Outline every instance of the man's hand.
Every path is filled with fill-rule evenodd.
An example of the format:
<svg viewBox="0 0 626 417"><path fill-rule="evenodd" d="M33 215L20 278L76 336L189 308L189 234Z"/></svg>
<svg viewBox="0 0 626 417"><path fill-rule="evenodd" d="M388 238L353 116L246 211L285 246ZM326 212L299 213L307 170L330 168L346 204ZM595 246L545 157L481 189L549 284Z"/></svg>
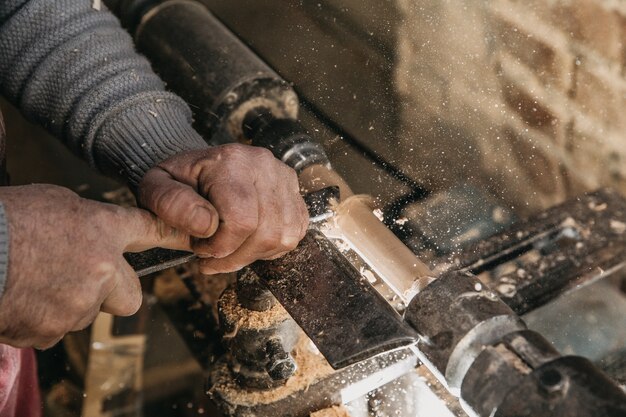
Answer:
<svg viewBox="0 0 626 417"><path fill-rule="evenodd" d="M273 259L295 248L306 232L308 224L308 213L299 192L298 180L294 171L273 157L269 150L235 143L176 155L147 172L139 186L139 202L168 224L192 236L192 248L200 258L200 270L207 274L236 271L258 259Z"/></svg>
<svg viewBox="0 0 626 417"><path fill-rule="evenodd" d="M0 188L0 199L4 206L9 226L9 266L4 294L0 298L0 342L18 347L33 346L41 348L52 346L68 332L85 328L91 323L100 310L119 315L132 315L141 305L141 289L137 276L122 256L123 252L144 250L155 246L189 250L189 238L166 225L144 210L116 206L83 199L67 189L50 185L33 185L28 186Z"/></svg>

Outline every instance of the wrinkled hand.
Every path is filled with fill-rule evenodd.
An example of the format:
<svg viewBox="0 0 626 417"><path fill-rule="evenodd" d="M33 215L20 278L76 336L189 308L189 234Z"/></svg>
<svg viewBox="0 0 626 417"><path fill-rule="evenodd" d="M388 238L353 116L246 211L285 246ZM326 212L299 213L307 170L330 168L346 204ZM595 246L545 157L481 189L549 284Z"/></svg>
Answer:
<svg viewBox="0 0 626 417"><path fill-rule="evenodd" d="M200 270L207 274L236 271L258 259L273 259L295 248L306 232L308 224L308 213L299 192L297 177L294 171L279 161L266 149L236 144L229 144L204 150L192 151L177 155L165 161L146 173L139 187L139 202L168 224L192 236L192 249L200 258Z"/></svg>
<svg viewBox="0 0 626 417"><path fill-rule="evenodd" d="M9 227L9 266L4 294L0 298L0 342L18 347L33 346L41 348L52 346L68 332L85 328L93 321L100 310L119 315L130 315L137 311L141 303L141 288L136 274L123 258L123 252L144 250L155 246L189 250L189 237L167 226L146 211L134 208L125 208L84 199L67 189L50 185L0 187L0 200L4 205Z"/></svg>

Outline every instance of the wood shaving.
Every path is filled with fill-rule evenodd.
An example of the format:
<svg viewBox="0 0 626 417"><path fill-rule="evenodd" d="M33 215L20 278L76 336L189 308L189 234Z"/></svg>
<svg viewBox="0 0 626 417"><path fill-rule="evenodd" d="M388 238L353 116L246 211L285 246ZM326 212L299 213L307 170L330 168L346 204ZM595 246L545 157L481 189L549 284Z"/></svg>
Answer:
<svg viewBox="0 0 626 417"><path fill-rule="evenodd" d="M246 328L247 329L263 329L271 326L278 322L290 319L290 317L286 310L277 302L270 310L259 312L243 308L237 300L237 296L235 290L231 288L225 291L220 301L221 310L223 314L229 318L229 322L236 323L235 327L238 329Z"/></svg>

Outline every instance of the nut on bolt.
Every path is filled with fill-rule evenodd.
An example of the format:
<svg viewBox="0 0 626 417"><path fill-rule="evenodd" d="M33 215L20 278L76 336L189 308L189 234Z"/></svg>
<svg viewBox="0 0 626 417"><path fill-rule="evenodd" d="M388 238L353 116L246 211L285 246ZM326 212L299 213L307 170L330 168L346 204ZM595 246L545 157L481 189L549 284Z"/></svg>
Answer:
<svg viewBox="0 0 626 417"><path fill-rule="evenodd" d="M541 373L539 377L540 387L548 394L554 394L559 392L563 390L567 383L564 377L558 370L554 369L547 369Z"/></svg>
<svg viewBox="0 0 626 417"><path fill-rule="evenodd" d="M280 339L276 338L271 338L266 345L266 351L269 359L265 369L271 378L276 381L285 380L294 375L297 369L297 366L292 356L284 350Z"/></svg>

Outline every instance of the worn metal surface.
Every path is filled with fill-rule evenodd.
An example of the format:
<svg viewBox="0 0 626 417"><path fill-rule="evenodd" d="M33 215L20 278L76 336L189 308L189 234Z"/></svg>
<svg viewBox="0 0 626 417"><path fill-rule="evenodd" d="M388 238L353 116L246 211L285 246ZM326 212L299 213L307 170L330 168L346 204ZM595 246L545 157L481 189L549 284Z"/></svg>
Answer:
<svg viewBox="0 0 626 417"><path fill-rule="evenodd" d="M589 360L579 357L563 357L539 367L527 375L514 389L509 392L495 414L495 417L551 417L555 416L572 417L626 417L626 394L605 375L596 368Z"/></svg>
<svg viewBox="0 0 626 417"><path fill-rule="evenodd" d="M448 376L456 373L456 367L466 367L462 358L473 358L478 354L484 345L489 344L507 333L523 328L523 326L517 317L493 292L474 277L465 273L445 273L415 296L409 305L405 314L405 320L421 335L417 347L442 375ZM448 363L456 358L457 362L451 368ZM458 345L462 345L462 351L458 351Z"/></svg>
<svg viewBox="0 0 626 417"><path fill-rule="evenodd" d="M239 383L245 388L269 388L284 384L296 371L296 366L291 353L302 333L296 324L280 305L270 305L267 310L249 309L240 302L240 284L237 289L231 288L224 291L218 303L218 311L222 341L229 353L229 364ZM267 307L269 304L252 302L252 307ZM250 307L249 299L244 304ZM244 291L247 297L251 291ZM250 290L249 286L245 284L246 289ZM242 276L250 276L250 272Z"/></svg>
<svg viewBox="0 0 626 417"><path fill-rule="evenodd" d="M626 410L626 394L611 380L586 359L578 357L563 357L540 335L524 329L524 324L512 310L474 276L464 272L453 272L442 275L416 296L408 307L405 318L421 334L417 347L425 365L443 375L451 392L458 393L478 416L518 417L522 416L545 417L622 416Z"/></svg>
<svg viewBox="0 0 626 417"><path fill-rule="evenodd" d="M578 286L587 284L624 265L626 261L626 200L615 191L605 189L575 199L550 209L536 216L517 223L511 228L495 236L470 247L458 256L449 268L468 271L481 276L516 313L521 315L546 303L561 294Z"/></svg>
<svg viewBox="0 0 626 417"><path fill-rule="evenodd" d="M334 246L321 233L310 230L297 248L278 260L254 263L252 268L315 344L335 370L381 352L415 342L415 332L402 322L401 318Z"/></svg>
<svg viewBox="0 0 626 417"><path fill-rule="evenodd" d="M275 157L294 169L299 173L309 166L317 164L328 165L329 161L322 145L313 139L299 121L289 118L277 118L267 109L258 107L249 111L243 121L243 129L247 139L250 139L253 145L263 147L272 151Z"/></svg>
<svg viewBox="0 0 626 417"><path fill-rule="evenodd" d="M261 106L270 110L278 116L296 118L298 109L298 100L290 86L236 37L200 3L187 0L169 0L151 9L143 16L135 34L137 48L150 59L153 67L173 91L182 96L192 107L196 120L195 127L211 143L223 143L243 140L242 123L249 110Z"/></svg>
<svg viewBox="0 0 626 417"><path fill-rule="evenodd" d="M578 357L563 357L540 335L524 330L524 323L497 295L470 273L457 271L444 274L418 294L408 307L405 318L421 334L417 346L425 364L444 377L451 392L459 394L477 415L509 417L576 416L622 416L626 408L626 395L612 380L602 373L588 360Z"/></svg>
<svg viewBox="0 0 626 417"><path fill-rule="evenodd" d="M276 298L271 293L260 281L257 275L250 268L245 268L237 273L237 283L236 288L237 298L241 306L247 309L257 311L266 311L272 308L277 302Z"/></svg>
<svg viewBox="0 0 626 417"><path fill-rule="evenodd" d="M543 364L558 358L559 354L548 342L535 332L526 330L508 335L499 343L485 348L472 365L463 382L461 390L462 396L478 415L490 416L497 410L508 393L524 381L525 376Z"/></svg>
<svg viewBox="0 0 626 417"><path fill-rule="evenodd" d="M230 416L247 417L268 417L272 416L295 417L308 417L311 412L347 402L364 395L370 391L414 370L417 363L417 357L408 349L399 349L376 356L325 375L301 385L278 391L262 391L245 389L237 384L229 367L225 362L218 363L212 372L209 394L225 413Z"/></svg>

